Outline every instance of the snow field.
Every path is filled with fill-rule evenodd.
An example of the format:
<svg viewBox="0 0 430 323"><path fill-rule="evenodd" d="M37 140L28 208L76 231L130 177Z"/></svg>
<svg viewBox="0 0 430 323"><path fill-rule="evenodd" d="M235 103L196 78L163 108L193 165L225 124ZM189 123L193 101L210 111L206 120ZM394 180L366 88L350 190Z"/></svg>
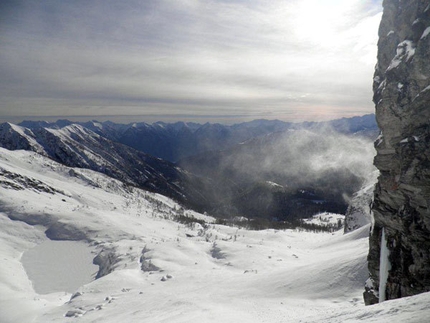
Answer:
<svg viewBox="0 0 430 323"><path fill-rule="evenodd" d="M12 152L0 149L0 169L38 180L58 191L54 194L30 187L17 191L4 184L0 184L0 226L0 304L1 322L155 322L363 322L421 322L430 315L427 305L430 295L424 294L408 299L389 301L366 308L362 300L363 285L367 277L368 226L345 235L340 231L333 233L314 233L291 230L279 231L272 230L252 231L219 225L183 225L172 220L180 211L179 205L164 197L124 186L119 182L98 173L86 170L67 168L30 152L18 151ZM54 234L67 237L77 236L90 243L97 253L103 250L111 253L115 261L110 267L110 274L79 287L75 293L57 293L42 295L36 293L20 261L23 253L46 240L44 229L55 226ZM155 267L159 270L142 271L142 262ZM202 215L197 216L213 223L213 218ZM32 224L10 220L9 216ZM197 214L186 210L185 214Z"/></svg>

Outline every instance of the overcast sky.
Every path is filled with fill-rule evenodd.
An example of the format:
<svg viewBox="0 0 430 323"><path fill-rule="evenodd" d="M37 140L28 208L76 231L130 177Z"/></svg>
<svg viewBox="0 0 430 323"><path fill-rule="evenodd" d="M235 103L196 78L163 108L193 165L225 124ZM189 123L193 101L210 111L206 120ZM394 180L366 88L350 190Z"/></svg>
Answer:
<svg viewBox="0 0 430 323"><path fill-rule="evenodd" d="M42 120L49 116L58 117L85 116L92 119L132 120L155 121L191 120L203 122L235 122L260 118L296 121L333 118L373 113L374 106L371 100L372 77L376 59L377 32L382 10L381 0L230 0L146 0L138 1L82 0L70 1L44 0L8 1L2 0L0 6L0 120L32 116Z"/></svg>

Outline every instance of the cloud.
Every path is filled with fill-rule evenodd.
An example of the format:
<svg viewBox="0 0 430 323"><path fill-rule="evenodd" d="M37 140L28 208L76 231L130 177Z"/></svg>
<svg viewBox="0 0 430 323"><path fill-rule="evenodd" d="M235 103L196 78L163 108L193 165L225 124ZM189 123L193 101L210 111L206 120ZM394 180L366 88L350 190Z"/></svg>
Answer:
<svg viewBox="0 0 430 323"><path fill-rule="evenodd" d="M177 114L216 115L218 110L225 114L264 114L265 109L272 111L274 116L321 114L321 110L330 108L339 115L372 112L371 81L375 62L377 27L380 17L380 1L303 0L299 1L188 1L92 1L59 2L55 1L29 2L6 4L8 14L1 24L0 73L0 115L31 115L116 114Z"/></svg>

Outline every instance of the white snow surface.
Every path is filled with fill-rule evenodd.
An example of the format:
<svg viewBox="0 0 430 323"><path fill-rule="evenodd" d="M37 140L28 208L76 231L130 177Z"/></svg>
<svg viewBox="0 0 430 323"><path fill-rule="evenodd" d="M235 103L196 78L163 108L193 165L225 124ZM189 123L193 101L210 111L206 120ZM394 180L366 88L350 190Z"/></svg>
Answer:
<svg viewBox="0 0 430 323"><path fill-rule="evenodd" d="M80 241L55 241L49 239L27 251L23 255L21 259L24 267L31 281L36 292L40 294L49 294L55 292L68 292L72 293L82 285L91 282L94 278L98 270L98 266L94 265L92 262L95 255L91 252L93 248ZM53 262L57 265L52 266Z"/></svg>
<svg viewBox="0 0 430 323"><path fill-rule="evenodd" d="M90 170L68 168L32 152L0 150L0 288L0 323L23 322L154 322L420 322L424 322L430 315L430 293L365 307L362 300L363 285L367 277L368 225L345 235L340 231L333 233L314 233L291 230L279 231L274 230L254 231L212 224L205 226L198 224L184 225L171 220L179 212L189 216L198 214L184 209L166 197L123 186L120 182ZM60 292L43 295L37 294L21 262L22 253L49 240L43 232L54 223L68 225L76 235L89 242L96 252L111 249L117 260L111 273L77 288L76 293ZM152 271L141 271L142 261L159 268ZM31 180L43 182L44 186L30 186ZM39 187L55 188L55 193L48 193ZM213 221L210 217L200 214L198 218ZM57 259L53 257L51 266L57 267ZM17 174L28 180L17 181Z"/></svg>
<svg viewBox="0 0 430 323"><path fill-rule="evenodd" d="M388 66L387 71L391 70L398 67L402 62L406 62L410 61L413 56L415 55L415 44L410 40L406 40L398 44L396 51L396 55L395 56L390 63L389 68Z"/></svg>

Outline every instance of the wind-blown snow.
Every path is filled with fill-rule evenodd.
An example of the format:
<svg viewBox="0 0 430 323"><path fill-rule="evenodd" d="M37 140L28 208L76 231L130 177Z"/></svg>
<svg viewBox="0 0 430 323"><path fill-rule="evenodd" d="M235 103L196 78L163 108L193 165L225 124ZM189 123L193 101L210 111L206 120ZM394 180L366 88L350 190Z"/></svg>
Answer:
<svg viewBox="0 0 430 323"><path fill-rule="evenodd" d="M365 308L362 299L363 285L367 277L368 225L345 235L340 231L333 233L315 233L292 230L279 231L275 230L254 231L213 224L181 224L173 220L180 215L193 216L212 222L213 218L184 209L168 198L129 187L104 175L84 169L71 169L31 152L0 149L0 275L0 310L2 323L19 322L154 322L363 322L421 322L430 316L428 305L430 294L425 294L406 299L391 301ZM96 251L110 255L111 262L105 262L106 275L79 287L76 293L65 292L40 295L34 290L21 262L22 253L48 240L44 232L49 227L48 236L65 239L76 238L89 241ZM18 174L23 178L20 182L15 182ZM45 185L30 186L38 181ZM51 265L58 266L54 260Z"/></svg>

